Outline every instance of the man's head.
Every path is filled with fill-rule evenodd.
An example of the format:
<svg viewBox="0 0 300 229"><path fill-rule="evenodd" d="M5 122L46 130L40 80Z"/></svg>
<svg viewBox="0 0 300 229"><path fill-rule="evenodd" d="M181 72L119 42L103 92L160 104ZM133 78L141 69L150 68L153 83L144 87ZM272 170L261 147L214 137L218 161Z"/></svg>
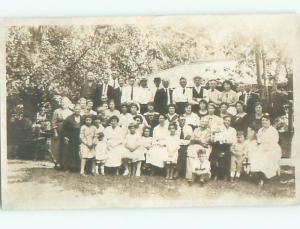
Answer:
<svg viewBox="0 0 300 229"><path fill-rule="evenodd" d="M195 86L199 87L200 86L202 82L202 78L200 76L196 76L193 78Z"/></svg>
<svg viewBox="0 0 300 229"><path fill-rule="evenodd" d="M135 82L135 78L133 77L129 77L128 82L129 85L132 86L133 86Z"/></svg>
<svg viewBox="0 0 300 229"><path fill-rule="evenodd" d="M162 80L162 84L164 88L168 88L169 86L169 79L166 77L165 76Z"/></svg>
<svg viewBox="0 0 300 229"><path fill-rule="evenodd" d="M88 82L93 81L94 77L94 74L92 72L88 72L87 75L87 80Z"/></svg>
<svg viewBox="0 0 300 229"><path fill-rule="evenodd" d="M184 87L182 88L186 87L187 83L187 82L186 78L182 77L180 78L180 82L179 82L181 87Z"/></svg>
<svg viewBox="0 0 300 229"><path fill-rule="evenodd" d="M119 77L118 79L118 83L120 87L123 87L125 82L125 79L123 77Z"/></svg>

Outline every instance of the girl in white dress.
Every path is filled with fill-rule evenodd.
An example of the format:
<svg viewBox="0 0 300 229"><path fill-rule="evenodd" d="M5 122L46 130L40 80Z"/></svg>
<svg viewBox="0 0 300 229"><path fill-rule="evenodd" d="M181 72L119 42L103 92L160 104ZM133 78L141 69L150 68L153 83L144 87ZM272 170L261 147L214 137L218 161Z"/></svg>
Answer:
<svg viewBox="0 0 300 229"><path fill-rule="evenodd" d="M149 127L145 127L143 131L143 133L141 141L142 142L141 144L144 151L144 153L146 161L147 161L147 158L149 154L149 152L152 146L153 139L150 134L151 134L151 128Z"/></svg>
<svg viewBox="0 0 300 229"><path fill-rule="evenodd" d="M159 115L159 125L154 128L153 133L153 145L149 152L146 162L156 167L162 168L164 167L164 163L166 159L168 153L167 152L166 143L166 139L169 135L168 127L166 126L165 121L166 123L166 118L163 114Z"/></svg>
<svg viewBox="0 0 300 229"><path fill-rule="evenodd" d="M96 143L95 151L96 153L96 164L95 171L96 175L99 175L99 167L100 169L100 173L101 175L105 175L105 173L104 169L105 163L108 157L107 152L107 145L106 140L104 136L103 132L98 132L97 135L98 140Z"/></svg>
<svg viewBox="0 0 300 229"><path fill-rule="evenodd" d="M123 104L125 103L121 104L121 112L119 116L118 115L119 119L119 125L122 129L123 133L124 138L125 137L128 131L128 126L130 122L132 122L133 119L131 114L129 113L128 112L128 108L127 104Z"/></svg>
<svg viewBox="0 0 300 229"><path fill-rule="evenodd" d="M145 159L144 154L144 152L141 143L142 143L140 134L136 132L136 127L135 123L130 123L128 127L129 131L125 139L125 143L124 144L127 151L126 155L122 158L124 159L125 171L124 176L128 175L131 176L140 176L141 164L144 159Z"/></svg>
<svg viewBox="0 0 300 229"><path fill-rule="evenodd" d="M81 140L80 149L81 167L80 174L84 176L85 176L85 172L84 174L85 169L86 161L92 159L92 170L94 173L95 163L95 159L94 161L95 155L95 149L97 138L96 132L96 128L92 123L92 117L88 115L85 119L85 125L82 126L80 130L80 142Z"/></svg>
<svg viewBox="0 0 300 229"><path fill-rule="evenodd" d="M123 156L126 152L126 150L123 143L124 143L124 139L122 134L122 130L119 126L118 121L119 123L119 118L116 116L112 116L109 120L110 126L107 127L104 131L104 136L106 137L107 143L107 153L108 157L105 164L105 167L110 167L115 168L115 174L118 175L119 173L119 167L121 166L122 162L122 158Z"/></svg>
<svg viewBox="0 0 300 229"><path fill-rule="evenodd" d="M175 124L171 123L168 128L170 132L170 134L166 139L167 157L165 161L166 175L166 179L173 179L175 167L177 163L178 155L178 151L180 147L180 138L176 133L177 128Z"/></svg>

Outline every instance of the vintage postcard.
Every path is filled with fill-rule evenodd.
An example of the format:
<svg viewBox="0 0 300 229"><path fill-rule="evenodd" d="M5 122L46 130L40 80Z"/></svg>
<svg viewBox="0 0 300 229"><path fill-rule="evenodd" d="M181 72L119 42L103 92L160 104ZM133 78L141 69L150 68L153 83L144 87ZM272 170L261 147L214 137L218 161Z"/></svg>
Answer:
<svg viewBox="0 0 300 229"><path fill-rule="evenodd" d="M299 19L297 14L246 14L242 15L203 15L39 19L2 19L0 26L1 119L1 165L2 207L6 209L58 209L180 207L279 205L299 204L299 160L299 107L300 47Z"/></svg>

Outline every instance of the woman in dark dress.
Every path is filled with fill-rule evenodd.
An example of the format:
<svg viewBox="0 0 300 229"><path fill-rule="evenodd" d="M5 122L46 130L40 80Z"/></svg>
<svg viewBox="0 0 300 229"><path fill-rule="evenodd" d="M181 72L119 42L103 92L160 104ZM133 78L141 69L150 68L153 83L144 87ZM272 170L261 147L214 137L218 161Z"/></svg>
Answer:
<svg viewBox="0 0 300 229"><path fill-rule="evenodd" d="M246 112L244 110L244 105L242 101L238 101L236 105L236 109L237 113L234 117L232 123L232 127L233 127L238 131L243 131L245 134L247 130L248 125L249 127L248 120L248 116Z"/></svg>
<svg viewBox="0 0 300 229"><path fill-rule="evenodd" d="M208 104L206 100L202 99L199 101L199 111L197 113L200 119L207 115L208 115L208 111L207 106Z"/></svg>
<svg viewBox="0 0 300 229"><path fill-rule="evenodd" d="M80 163L79 153L79 149L80 139L79 140L80 128L81 126L83 121L81 116L80 115L81 109L80 105L76 105L74 109L74 114L73 114L66 118L67 119L63 122L62 133L63 142L62 147L63 147L62 154L62 167L66 170L75 171L79 171Z"/></svg>
<svg viewBox="0 0 300 229"><path fill-rule="evenodd" d="M262 103L256 101L254 109L254 113L253 114L249 116L248 122L248 126L250 126L254 128L256 132L262 127L262 123L261 122L263 115L263 108Z"/></svg>

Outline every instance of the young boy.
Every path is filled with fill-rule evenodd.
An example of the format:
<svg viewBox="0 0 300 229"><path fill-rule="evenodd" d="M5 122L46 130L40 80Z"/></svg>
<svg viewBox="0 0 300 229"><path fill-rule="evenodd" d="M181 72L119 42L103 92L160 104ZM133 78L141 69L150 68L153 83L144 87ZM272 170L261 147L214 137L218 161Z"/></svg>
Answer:
<svg viewBox="0 0 300 229"><path fill-rule="evenodd" d="M243 131L238 131L237 134L237 141L236 143L232 145L231 150L232 154L231 161L231 175L230 179L232 183L236 177L237 180L238 179L239 179L243 166L243 163L246 157L247 151L246 145L245 142L245 136Z"/></svg>
<svg viewBox="0 0 300 229"><path fill-rule="evenodd" d="M211 175L210 170L210 163L206 156L206 151L205 149L201 149L197 152L198 156L198 160L196 161L195 162L192 174L192 181L194 182L199 181L201 186L205 183L209 181Z"/></svg>

